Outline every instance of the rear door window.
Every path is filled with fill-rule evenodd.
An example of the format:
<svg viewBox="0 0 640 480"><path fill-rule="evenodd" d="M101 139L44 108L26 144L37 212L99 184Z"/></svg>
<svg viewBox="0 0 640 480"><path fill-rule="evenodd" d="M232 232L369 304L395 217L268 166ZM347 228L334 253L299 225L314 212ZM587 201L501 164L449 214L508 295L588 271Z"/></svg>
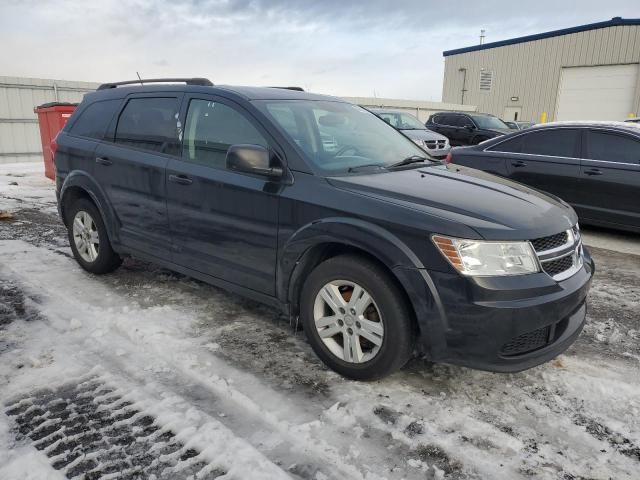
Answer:
<svg viewBox="0 0 640 480"><path fill-rule="evenodd" d="M183 149L183 159L215 168L226 168L226 155L230 146L238 144L245 144L258 145L268 148L268 142L264 137L244 114L229 105L216 101L200 99L192 99L189 104L184 134Z"/></svg>
<svg viewBox="0 0 640 480"><path fill-rule="evenodd" d="M79 117L73 124L69 132L72 135L97 139L102 140L106 130L121 103L121 99L114 99L95 102L89 105L81 112Z"/></svg>
<svg viewBox="0 0 640 480"><path fill-rule="evenodd" d="M119 117L115 137L115 143L150 151L173 154L179 153L178 129L177 125L178 119L178 100L174 98L157 98L145 97L143 98L134 98L129 100Z"/></svg>
<svg viewBox="0 0 640 480"><path fill-rule="evenodd" d="M588 133L586 142L587 150L585 157L589 159L607 161L621 163L640 164L640 141L634 139L628 136L619 134L590 130Z"/></svg>
<svg viewBox="0 0 640 480"><path fill-rule="evenodd" d="M579 131L575 129L555 129L533 132L523 135L521 152L528 154L573 158L577 158L577 149L579 137Z"/></svg>
<svg viewBox="0 0 640 480"><path fill-rule="evenodd" d="M442 125L449 126L454 126L456 123L456 116L454 115L449 115L445 114L445 115L438 116L438 123Z"/></svg>

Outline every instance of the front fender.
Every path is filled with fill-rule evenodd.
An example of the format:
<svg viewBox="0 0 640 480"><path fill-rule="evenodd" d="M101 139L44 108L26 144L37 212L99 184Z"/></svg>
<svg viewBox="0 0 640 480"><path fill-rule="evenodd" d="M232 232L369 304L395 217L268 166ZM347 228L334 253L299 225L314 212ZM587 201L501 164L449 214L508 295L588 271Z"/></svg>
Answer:
<svg viewBox="0 0 640 480"><path fill-rule="evenodd" d="M341 244L361 250L376 258L386 266L405 291L413 307L423 339L429 339L425 344L430 354L435 345L442 345L446 328L446 319L443 306L434 283L422 262L408 246L399 238L379 225L353 218L332 217L309 223L298 229L283 246L279 254L277 277L277 295L284 302L294 306L299 290L296 286L303 280L304 270L309 261L306 257L314 252L318 246L330 244Z"/></svg>
<svg viewBox="0 0 640 480"><path fill-rule="evenodd" d="M94 178L85 172L77 171L71 171L65 178L60 190L59 199L59 212L64 223L65 221L65 214L64 209L66 197L74 188L79 188L85 192L93 201L101 214L104 223L107 229L107 233L112 244L118 242L118 230L117 217L113 208L104 190Z"/></svg>

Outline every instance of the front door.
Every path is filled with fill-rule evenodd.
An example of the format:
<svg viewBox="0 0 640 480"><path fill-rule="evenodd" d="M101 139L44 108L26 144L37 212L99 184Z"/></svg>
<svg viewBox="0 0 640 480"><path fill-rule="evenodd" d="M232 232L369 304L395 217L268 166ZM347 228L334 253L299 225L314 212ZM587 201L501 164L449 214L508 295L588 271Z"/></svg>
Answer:
<svg viewBox="0 0 640 480"><path fill-rule="evenodd" d="M119 241L126 247L165 259L170 253L170 237L166 206L165 168L172 155L179 151L177 129L180 96L171 94L150 96L146 94L129 97L115 122L115 132L110 132L106 141L99 144L95 152L96 177L101 179L117 218Z"/></svg>
<svg viewBox="0 0 640 480"><path fill-rule="evenodd" d="M265 294L274 295L277 247L279 193L269 179L226 170L226 154L229 147L235 144L251 144L272 147L272 142L262 127L258 125L247 111L230 101L219 97L202 95L187 97L184 103L182 118L186 118L184 127L182 158L170 160L167 166L167 206L174 248L173 261L180 265Z"/></svg>
<svg viewBox="0 0 640 480"><path fill-rule="evenodd" d="M564 128L557 128L525 133L515 138L521 142L519 148L512 148L515 152L509 153L506 162L509 178L558 196L570 204L574 204L578 201L580 193L580 131L576 129Z"/></svg>
<svg viewBox="0 0 640 480"><path fill-rule="evenodd" d="M579 200L578 211L584 218L615 224L622 224L640 228L640 141L635 137L612 131L591 129L585 133L584 153L581 165L582 194Z"/></svg>

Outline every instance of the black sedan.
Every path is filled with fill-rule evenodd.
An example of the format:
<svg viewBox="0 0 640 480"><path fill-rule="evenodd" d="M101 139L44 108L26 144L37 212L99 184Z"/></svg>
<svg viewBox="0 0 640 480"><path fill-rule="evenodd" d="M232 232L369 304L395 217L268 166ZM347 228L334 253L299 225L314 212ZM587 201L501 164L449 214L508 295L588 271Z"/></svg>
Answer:
<svg viewBox="0 0 640 480"><path fill-rule="evenodd" d="M487 140L479 145L453 149L448 158L450 162L494 173L556 195L574 207L582 223L640 232L640 125L621 122L560 122L541 125L509 135Z"/></svg>

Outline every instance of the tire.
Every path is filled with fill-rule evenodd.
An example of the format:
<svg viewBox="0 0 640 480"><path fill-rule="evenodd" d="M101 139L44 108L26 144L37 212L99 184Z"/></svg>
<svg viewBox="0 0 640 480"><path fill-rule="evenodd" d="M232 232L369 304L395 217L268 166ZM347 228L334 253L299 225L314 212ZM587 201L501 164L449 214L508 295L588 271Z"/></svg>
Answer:
<svg viewBox="0 0 640 480"><path fill-rule="evenodd" d="M383 269L362 257L351 255L341 255L327 260L315 268L306 280L301 292L300 311L302 325L311 346L320 359L333 370L348 378L358 380L371 380L383 377L403 367L412 354L414 339L412 316L405 297L397 285ZM344 310L344 314L339 311L338 304ZM367 300L367 293L371 301Z"/></svg>
<svg viewBox="0 0 640 480"><path fill-rule="evenodd" d="M121 265L122 259L112 248L101 214L93 202L86 198L81 198L74 201L67 210L67 227L70 245L75 258L82 268L89 272L96 274L110 273Z"/></svg>

